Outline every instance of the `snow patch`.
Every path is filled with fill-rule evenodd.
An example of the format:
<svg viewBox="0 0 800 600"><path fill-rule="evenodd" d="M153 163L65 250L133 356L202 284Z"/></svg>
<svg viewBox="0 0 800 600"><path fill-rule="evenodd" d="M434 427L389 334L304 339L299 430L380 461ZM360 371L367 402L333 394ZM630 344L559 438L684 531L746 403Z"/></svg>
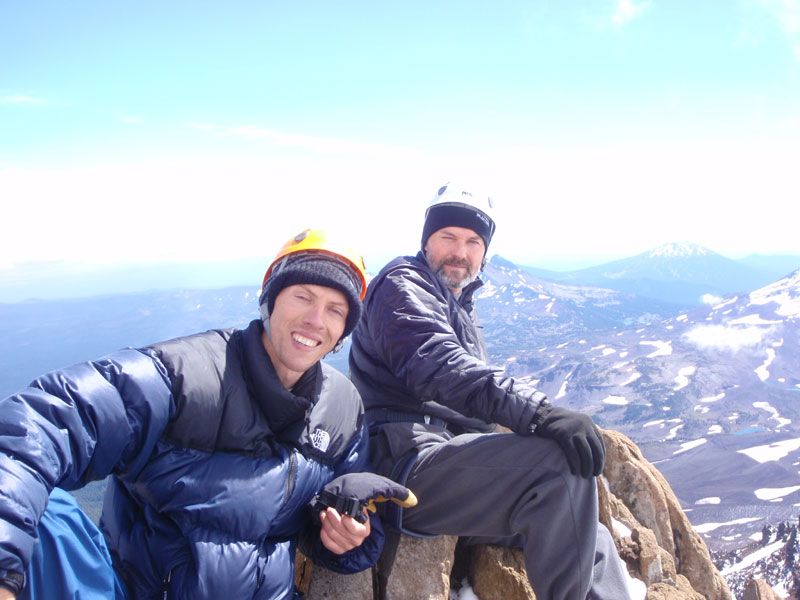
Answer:
<svg viewBox="0 0 800 600"><path fill-rule="evenodd" d="M800 287L800 274L796 273L791 277L785 278L750 294L750 303L754 305L763 305L772 302L779 306L774 312L779 315L788 317L800 315L800 295L797 295L798 287Z"/></svg>
<svg viewBox="0 0 800 600"><path fill-rule="evenodd" d="M761 318L758 314L753 314L741 318L729 321L728 324L732 326L739 325L769 325L778 324L783 321L777 320L765 320Z"/></svg>
<svg viewBox="0 0 800 600"><path fill-rule="evenodd" d="M626 398L622 396L617 396L611 395L607 397L601 401L606 404L613 405L617 405L621 406L629 404L629 402Z"/></svg>
<svg viewBox="0 0 800 600"><path fill-rule="evenodd" d="M676 383L676 387L672 388L676 391L688 386L689 382L688 377L694 374L697 367L691 366L680 368L678 376L674 380Z"/></svg>
<svg viewBox="0 0 800 600"><path fill-rule="evenodd" d="M480 600L473 590L469 584L466 578L462 582L461 587L456 591L450 589L450 600Z"/></svg>
<svg viewBox="0 0 800 600"><path fill-rule="evenodd" d="M616 533L623 538L632 536L632 530L620 521L612 517L612 530Z"/></svg>
<svg viewBox="0 0 800 600"><path fill-rule="evenodd" d="M760 463L772 461L776 461L786 456L791 452L796 451L800 446L800 438L793 438L776 442L766 445L758 446L747 449L739 450L737 452L744 454Z"/></svg>
<svg viewBox="0 0 800 600"><path fill-rule="evenodd" d="M720 527L727 526L745 524L756 521L761 520L761 517L746 517L726 522L718 523L707 523L694 526L695 531L702 534L712 531Z"/></svg>
<svg viewBox="0 0 800 600"><path fill-rule="evenodd" d="M706 443L708 441L704 438L700 438L700 439L683 443L680 448L672 454L675 455L688 451L692 449L700 446Z"/></svg>
<svg viewBox="0 0 800 600"><path fill-rule="evenodd" d="M712 307L715 311L725 307L726 306L734 303L738 300L738 296L735 296L729 300L725 301L722 302Z"/></svg>
<svg viewBox="0 0 800 600"><path fill-rule="evenodd" d="M719 425L713 425L711 426L710 426L707 432L708 435L712 435L722 433L723 431L722 427Z"/></svg>
<svg viewBox="0 0 800 600"><path fill-rule="evenodd" d="M724 392L712 397L705 397L701 399L700 400L701 403L708 403L715 402L724 398L725 394Z"/></svg>
<svg viewBox="0 0 800 600"><path fill-rule="evenodd" d="M756 408L764 410L771 413L773 419L778 420L778 428L791 424L791 420L780 417L777 410L773 407L767 402L754 402L753 405Z"/></svg>
<svg viewBox="0 0 800 600"><path fill-rule="evenodd" d="M667 356L672 354L672 349L671 342L657 341L642 341L639 345L650 346L655 346L656 350L649 354L646 358L651 358L659 356Z"/></svg>
<svg viewBox="0 0 800 600"><path fill-rule="evenodd" d="M635 371L633 372L632 372L628 380L627 380L621 384L620 385L624 387L625 386L629 385L639 379L642 375L641 373Z"/></svg>
<svg viewBox="0 0 800 600"><path fill-rule="evenodd" d="M717 505L721 503L721 497L709 497L703 498L695 501L694 505Z"/></svg>
<svg viewBox="0 0 800 600"><path fill-rule="evenodd" d="M782 500L782 498L793 493L798 490L800 490L800 486L790 486L792 487L778 488L763 488L755 490L754 493L758 499L770 501Z"/></svg>
<svg viewBox="0 0 800 600"><path fill-rule="evenodd" d="M767 356L766 360L762 365L755 369L755 372L761 381L766 381L769 377L769 373L768 368L773 361L776 355L775 350L771 348L766 349Z"/></svg>
<svg viewBox="0 0 800 600"><path fill-rule="evenodd" d="M669 430L671 431L665 439L670 440L668 439L673 439L676 437L678 430L680 430L684 425L685 424L681 424ZM684 450L680 450L675 452L676 455L678 453Z"/></svg>

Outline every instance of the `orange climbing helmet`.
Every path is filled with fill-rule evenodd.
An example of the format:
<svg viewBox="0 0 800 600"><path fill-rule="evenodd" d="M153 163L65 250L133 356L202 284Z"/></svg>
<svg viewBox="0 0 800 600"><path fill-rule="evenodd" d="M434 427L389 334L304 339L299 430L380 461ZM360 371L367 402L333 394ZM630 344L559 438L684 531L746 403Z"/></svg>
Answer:
<svg viewBox="0 0 800 600"><path fill-rule="evenodd" d="M262 282L262 289L278 263L287 256L300 253L318 253L329 256L334 259L341 261L355 273L360 284L360 301L366 294L367 284L365 266L362 256L351 246L342 243L326 231L321 229L306 229L285 243L269 266Z"/></svg>
<svg viewBox="0 0 800 600"><path fill-rule="evenodd" d="M324 229L307 229L296 235L282 246L265 273L259 300L260 313L267 329L277 295L285 287L296 284L314 284L332 288L341 292L346 297L349 307L343 338L354 329L360 318L362 310L362 301L366 294L367 284L364 262L360 254L349 245L338 240Z"/></svg>

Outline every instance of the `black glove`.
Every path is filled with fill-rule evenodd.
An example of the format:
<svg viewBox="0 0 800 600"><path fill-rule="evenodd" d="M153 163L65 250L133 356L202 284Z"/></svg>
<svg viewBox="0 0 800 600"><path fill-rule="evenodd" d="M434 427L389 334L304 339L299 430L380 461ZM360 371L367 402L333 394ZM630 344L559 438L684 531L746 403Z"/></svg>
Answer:
<svg viewBox="0 0 800 600"><path fill-rule="evenodd" d="M417 504L417 500L414 494L407 488L387 478L373 473L363 472L345 474L334 479L324 486L320 492L312 500L310 504L313 510L322 511L329 507L337 510L340 514L349 516L363 523L367 518L363 511L364 507L373 512L377 511L375 503L390 500L404 507L410 507Z"/></svg>
<svg viewBox="0 0 800 600"><path fill-rule="evenodd" d="M587 415L547 404L538 408L536 423L534 430L535 434L553 440L559 444L565 455L572 474L579 474L583 479L602 474L605 458L605 447L603 437L599 429Z"/></svg>

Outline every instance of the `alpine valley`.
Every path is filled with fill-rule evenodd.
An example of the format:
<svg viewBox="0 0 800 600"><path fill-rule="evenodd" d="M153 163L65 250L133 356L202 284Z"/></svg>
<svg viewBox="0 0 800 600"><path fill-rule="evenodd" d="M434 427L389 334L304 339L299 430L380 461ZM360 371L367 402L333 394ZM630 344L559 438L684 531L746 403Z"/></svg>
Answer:
<svg viewBox="0 0 800 600"><path fill-rule="evenodd" d="M590 414L601 427L618 430L632 439L668 480L697 531L703 536L737 597L741 597L741 583L754 574L783 592L793 588L800 502L800 257L751 257L736 262L691 244L671 244L629 259L569 273L556 273L518 266L496 255L486 266L476 302L492 362L512 376L532 381L555 403ZM256 316L257 291L249 286L214 290L179 290L72 299L0 304L0 394L12 393L46 370L99 356L123 346L137 346L218 326L240 327ZM99 490L76 493L92 516L98 515ZM348 347L327 359L346 374Z"/></svg>

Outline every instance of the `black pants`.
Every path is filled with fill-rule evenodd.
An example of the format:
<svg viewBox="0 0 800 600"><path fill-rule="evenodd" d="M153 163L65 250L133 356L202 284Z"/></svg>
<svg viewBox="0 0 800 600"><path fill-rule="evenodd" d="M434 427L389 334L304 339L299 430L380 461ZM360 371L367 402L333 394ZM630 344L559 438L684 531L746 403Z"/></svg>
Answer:
<svg viewBox="0 0 800 600"><path fill-rule="evenodd" d="M425 443L408 475L405 483L419 498L417 506L403 511L402 526L407 533L426 535L452 535L471 538L475 542L519 545L523 549L528 576L537 597L549 600L626 600L630 598L624 569L608 530L599 523L595 478L585 479L571 474L560 447L552 441L534 436L525 437L514 434L467 434L451 437L443 431L440 443Z"/></svg>

